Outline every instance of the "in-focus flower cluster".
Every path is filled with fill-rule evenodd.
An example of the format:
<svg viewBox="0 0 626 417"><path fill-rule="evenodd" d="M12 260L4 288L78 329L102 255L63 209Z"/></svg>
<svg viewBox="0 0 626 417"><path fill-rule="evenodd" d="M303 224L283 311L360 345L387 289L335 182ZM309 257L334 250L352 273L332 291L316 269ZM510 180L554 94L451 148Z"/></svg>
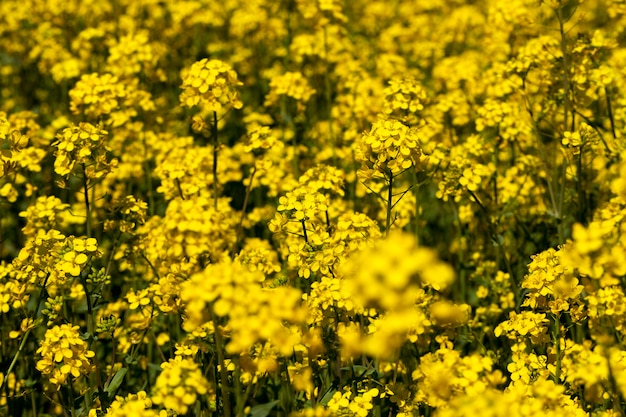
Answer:
<svg viewBox="0 0 626 417"><path fill-rule="evenodd" d="M111 158L109 153L110 149L106 139L108 132L100 128L89 123L82 123L66 128L56 135L56 140L52 145L56 148L54 165L56 173L65 177L69 177L77 167L81 167L86 180L92 182L100 180L110 172L117 165L117 160Z"/></svg>
<svg viewBox="0 0 626 417"><path fill-rule="evenodd" d="M356 160L361 163L361 168L358 173L360 178L383 178L390 179L411 168L419 169L421 164L421 151L418 136L416 130L410 128L399 121L391 119L378 121L373 124L370 130L364 133L355 154Z"/></svg>
<svg viewBox="0 0 626 417"><path fill-rule="evenodd" d="M190 107L201 106L207 111L213 111L217 112L224 108L229 108L240 109L244 106L239 97L238 86L244 85L237 79L237 74L229 64L219 60L210 60L206 58L193 64L183 75L182 92L180 96L180 102L183 106Z"/></svg>
<svg viewBox="0 0 626 417"><path fill-rule="evenodd" d="M93 371L93 365L90 360L95 356L94 352L88 349L87 342L82 339L79 330L79 326L75 326L68 324L63 324L50 328L46 332L44 337L36 353L42 357L37 363L37 368L42 374L48 378L51 383L57 386L65 384L68 378L77 378L88 374Z"/></svg>

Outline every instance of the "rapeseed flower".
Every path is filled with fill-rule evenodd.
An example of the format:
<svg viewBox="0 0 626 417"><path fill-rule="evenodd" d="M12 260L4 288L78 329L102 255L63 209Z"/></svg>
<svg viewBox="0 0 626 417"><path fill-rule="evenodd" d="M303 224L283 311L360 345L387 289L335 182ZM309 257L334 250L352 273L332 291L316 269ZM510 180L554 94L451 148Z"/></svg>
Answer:
<svg viewBox="0 0 626 417"><path fill-rule="evenodd" d="M80 338L79 327L66 324L50 328L46 332L44 337L36 353L42 357L37 363L37 368L42 374L48 378L51 383L57 386L63 385L67 383L69 378L77 379L81 376L87 375L93 371L93 365L90 360L96 355L93 351L89 350L85 341Z"/></svg>
<svg viewBox="0 0 626 417"><path fill-rule="evenodd" d="M185 414L192 405L196 403L198 396L204 396L210 393L210 387L208 382L202 373L198 365L193 360L179 357L177 357L161 364L162 371L157 378L153 389L152 402L158 404L179 414Z"/></svg>
<svg viewBox="0 0 626 417"><path fill-rule="evenodd" d="M210 60L205 58L195 63L183 73L182 92L180 96L180 101L183 106L190 107L201 105L208 111L219 111L223 108L229 108L240 109L244 106L239 97L238 86L244 85L237 79L237 74L229 64L219 60Z"/></svg>

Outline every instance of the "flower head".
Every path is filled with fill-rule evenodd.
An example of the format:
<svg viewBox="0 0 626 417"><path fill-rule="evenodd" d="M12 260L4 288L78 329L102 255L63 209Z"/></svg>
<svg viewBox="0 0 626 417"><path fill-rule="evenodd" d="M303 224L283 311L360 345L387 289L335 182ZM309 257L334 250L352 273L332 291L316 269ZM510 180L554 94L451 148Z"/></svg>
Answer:
<svg viewBox="0 0 626 417"><path fill-rule="evenodd" d="M421 150L415 129L411 129L397 120L379 120L373 124L371 129L363 134L361 141L356 153L356 160L362 164L359 175L366 178L378 177L376 178L395 176L412 167L420 167Z"/></svg>
<svg viewBox="0 0 626 417"><path fill-rule="evenodd" d="M236 109L240 109L244 106L240 99L237 87L243 85L237 78L237 74L229 64L219 60L210 60L205 58L193 64L183 75L182 92L180 96L180 101L183 106L190 107L201 105L211 111L218 111L225 107L231 107Z"/></svg>
<svg viewBox="0 0 626 417"><path fill-rule="evenodd" d="M86 375L94 369L89 359L94 357L95 353L88 348L87 342L81 339L79 332L79 326L73 326L69 324L64 324L47 330L39 348L36 353L41 355L42 359L38 361L36 367L43 375L48 376L50 382L56 385L61 385L66 383L67 379L70 375L75 378Z"/></svg>

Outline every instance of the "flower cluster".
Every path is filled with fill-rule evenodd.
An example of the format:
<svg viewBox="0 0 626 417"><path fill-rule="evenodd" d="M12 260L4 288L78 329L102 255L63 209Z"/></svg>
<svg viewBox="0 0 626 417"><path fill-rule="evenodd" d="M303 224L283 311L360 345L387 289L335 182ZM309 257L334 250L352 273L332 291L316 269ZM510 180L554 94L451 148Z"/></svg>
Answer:
<svg viewBox="0 0 626 417"><path fill-rule="evenodd" d="M478 355L471 355L462 357L458 351L452 349L444 344L440 349L424 356L421 360L418 369L414 371L412 376L418 384L419 388L416 396L416 400L437 408L444 406L454 397L464 395L474 396L478 397L490 388L493 388L504 381L502 373L494 368L494 364L491 358Z"/></svg>
<svg viewBox="0 0 626 417"><path fill-rule="evenodd" d="M192 360L179 357L177 357L161 364L162 371L157 378L153 389L152 402L162 405L164 408L172 410L178 414L184 414L196 403L198 396L204 396L208 394L210 390L209 383L203 375L197 363Z"/></svg>
<svg viewBox="0 0 626 417"><path fill-rule="evenodd" d="M355 396L351 390L347 390L344 392L336 392L328 403L327 407L334 415L341 416L345 416L366 417L373 407L373 401L377 398L381 396L380 390L376 388L368 390L361 389Z"/></svg>
<svg viewBox="0 0 626 417"><path fill-rule="evenodd" d="M125 397L117 396L104 415L106 417L123 417L129 415L144 417L168 417L167 411L163 410L159 412L151 409L153 401L148 397L146 391L140 391L135 394L129 394ZM98 415L96 410L91 409L88 417L95 417Z"/></svg>
<svg viewBox="0 0 626 417"><path fill-rule="evenodd" d="M529 266L529 274L525 277L522 287L530 290L527 295L527 299L524 304L536 310L547 307L552 313L556 314L561 311L570 311L573 320L581 319L573 314L581 303L577 303L583 290L583 286L579 284L579 280L573 275L572 271L565 268L559 264L559 258L556 251L552 249L547 249L549 250L533 256L533 260Z"/></svg>
<svg viewBox="0 0 626 417"><path fill-rule="evenodd" d="M448 407L442 409L436 413L437 417L468 417L488 411L493 417L528 417L540 414L552 417L572 416L581 417L587 415L578 402L566 394L562 385L555 384L552 380L541 378L525 387L518 386L504 392L493 388L486 390L479 395L467 395L459 396L451 400Z"/></svg>
<svg viewBox="0 0 626 417"><path fill-rule="evenodd" d="M70 111L74 114L82 114L89 120L95 122L101 122L111 126L120 126L136 116L140 110L145 111L154 110L155 106L149 93L138 86L138 81L135 77L124 81L116 75L108 73L92 73L82 75L80 79L70 91Z"/></svg>
<svg viewBox="0 0 626 417"><path fill-rule="evenodd" d="M220 111L223 107L228 108L241 109L243 105L239 97L239 93L237 88L243 84L237 79L237 74L229 64L219 60L210 60L205 58L193 64L183 75L182 92L180 96L180 100L181 104L187 107L202 106L208 111Z"/></svg>
<svg viewBox="0 0 626 417"><path fill-rule="evenodd" d="M519 314L512 311L509 316L509 320L504 321L497 326L494 333L497 337L503 334L513 340L522 340L526 338L532 339L532 344L537 345L544 344L548 337L548 326L549 321L545 314L541 313L534 313L530 311L524 311Z"/></svg>
<svg viewBox="0 0 626 417"><path fill-rule="evenodd" d="M274 273L280 272L281 268L279 263L277 254L266 241L258 239L247 239L245 245L237 255L235 260L240 262L244 265L247 265L252 272L259 270L264 273L266 277Z"/></svg>
<svg viewBox="0 0 626 417"><path fill-rule="evenodd" d="M194 195L214 191L213 162L213 146L196 146L190 136L180 138L165 138L169 143L157 158L154 174L161 182L157 188L157 192L163 193L168 200L177 197L188 199ZM228 148L220 151L220 157L217 169L217 187L219 192L224 183L241 180L242 176L238 159L240 154L243 153L241 148L235 150Z"/></svg>
<svg viewBox="0 0 626 417"><path fill-rule="evenodd" d="M350 287L355 301L364 306L379 308L386 312L410 307L423 296L423 288L431 288L438 291L444 290L454 281L455 275L451 267L438 259L436 253L429 249L417 246L413 236L400 232L393 232L387 239L383 239L377 242L376 246L359 251L346 263L341 268L341 273Z"/></svg>
<svg viewBox="0 0 626 417"><path fill-rule="evenodd" d="M57 140L52 144L56 148L54 168L56 173L67 178L75 170L77 166L82 167L84 177L91 182L100 180L110 172L117 164L117 159L111 159L108 153L109 149L106 138L109 132L89 123L81 123L67 128L57 134Z"/></svg>
<svg viewBox="0 0 626 417"><path fill-rule="evenodd" d="M291 354L294 344L299 342L299 334L294 334L283 324L290 322L295 324L303 321L306 312L300 305L301 294L296 288L286 287L265 288L261 285L265 278L261 272L253 271L239 262L225 258L222 262L209 265L202 271L192 276L182 287L181 298L185 305L186 318L184 326L188 331L195 331L202 327L207 328L221 319L228 317L230 335L227 350L233 353L244 352L260 341L269 341L284 355ZM222 331L216 327L214 331Z"/></svg>
<svg viewBox="0 0 626 417"><path fill-rule="evenodd" d="M342 279L341 287L350 300L350 304L361 310L378 312L379 316L370 320L370 325L368 329L346 326L340 334L345 352L349 356L363 352L381 358L393 357L397 349L407 340L415 342L426 333L432 323L425 308L432 301L432 297L426 291L434 290L439 291L445 290L454 280L454 271L445 263L440 261L433 251L417 246L413 236L398 232L393 232L385 239L381 239L371 248L366 248L350 256L339 268L339 275ZM437 319L442 321L442 315L437 313Z"/></svg>
<svg viewBox="0 0 626 417"><path fill-rule="evenodd" d="M417 132L397 120L382 120L374 123L370 130L364 133L355 156L357 161L362 164L359 174L361 178L367 179L372 178L392 178L411 168L419 169L421 162L421 151Z"/></svg>
<svg viewBox="0 0 626 417"><path fill-rule="evenodd" d="M62 202L59 198L52 196L42 196L37 199L34 204L27 207L26 210L18 214L26 219L26 225L22 230L24 234L31 236L35 235L39 229L57 229L68 209L69 205Z"/></svg>
<svg viewBox="0 0 626 417"><path fill-rule="evenodd" d="M57 386L64 385L69 377L78 378L82 375L87 375L93 371L93 365L90 360L95 356L94 352L88 349L88 345L81 337L79 330L79 326L74 326L67 324L51 327L46 332L44 337L36 353L42 357L37 363L37 368L42 374L48 378L51 383Z"/></svg>
<svg viewBox="0 0 626 417"><path fill-rule="evenodd" d="M260 157L268 151L280 143L278 138L273 133L271 128L267 126L261 126L250 133L247 143L244 147L244 151L253 153L255 156Z"/></svg>
<svg viewBox="0 0 626 417"><path fill-rule="evenodd" d="M315 21L320 26L325 26L334 21L343 22L347 21L347 17L342 13L342 1L338 0L297 0L298 11L302 14L305 19Z"/></svg>
<svg viewBox="0 0 626 417"><path fill-rule="evenodd" d="M79 276L81 270L88 261L90 256L97 253L97 240L93 238L75 237L71 236L66 239L64 250L62 252L62 257L56 267L60 271L75 277Z"/></svg>
<svg viewBox="0 0 626 417"><path fill-rule="evenodd" d="M388 119L396 119L409 126L415 126L419 121L417 118L418 114L424 109L424 105L428 103L428 98L426 90L422 87L418 81L412 78L403 79L395 78L389 81L389 85L384 90L385 99L383 112Z"/></svg>
<svg viewBox="0 0 626 417"><path fill-rule="evenodd" d="M283 212L290 219L301 221L309 220L328 210L328 199L324 194L316 192L316 190L306 186L301 186L292 191L286 193L286 195L279 198L279 205L276 210L280 213Z"/></svg>
<svg viewBox="0 0 626 417"><path fill-rule="evenodd" d="M111 42L109 49L110 53L107 59L107 66L113 74L121 77L125 77L144 72L152 72L165 48L164 46L150 41L148 32L144 30L139 31L125 35Z"/></svg>
<svg viewBox="0 0 626 417"><path fill-rule="evenodd" d="M274 106L280 101L282 97L288 98L296 101L298 111L302 112L305 108L305 105L316 92L316 90L310 86L306 78L299 72L289 72L272 77L270 84L270 91L265 99L265 106Z"/></svg>
<svg viewBox="0 0 626 417"><path fill-rule="evenodd" d="M626 63L624 0L509 0L400 1L368 0L222 1L2 0L0 4L0 359L0 415L145 416L400 416L529 415L614 417L626 410Z"/></svg>

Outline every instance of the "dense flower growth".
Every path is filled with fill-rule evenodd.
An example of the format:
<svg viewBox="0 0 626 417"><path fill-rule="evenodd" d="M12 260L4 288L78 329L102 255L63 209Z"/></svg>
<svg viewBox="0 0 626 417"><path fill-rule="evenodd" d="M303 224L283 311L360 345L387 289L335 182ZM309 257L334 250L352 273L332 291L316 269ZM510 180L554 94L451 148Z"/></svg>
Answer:
<svg viewBox="0 0 626 417"><path fill-rule="evenodd" d="M219 0L4 0L0 2L0 415L29 416L249 417L412 416L626 417L626 3L622 0Z"/></svg>

